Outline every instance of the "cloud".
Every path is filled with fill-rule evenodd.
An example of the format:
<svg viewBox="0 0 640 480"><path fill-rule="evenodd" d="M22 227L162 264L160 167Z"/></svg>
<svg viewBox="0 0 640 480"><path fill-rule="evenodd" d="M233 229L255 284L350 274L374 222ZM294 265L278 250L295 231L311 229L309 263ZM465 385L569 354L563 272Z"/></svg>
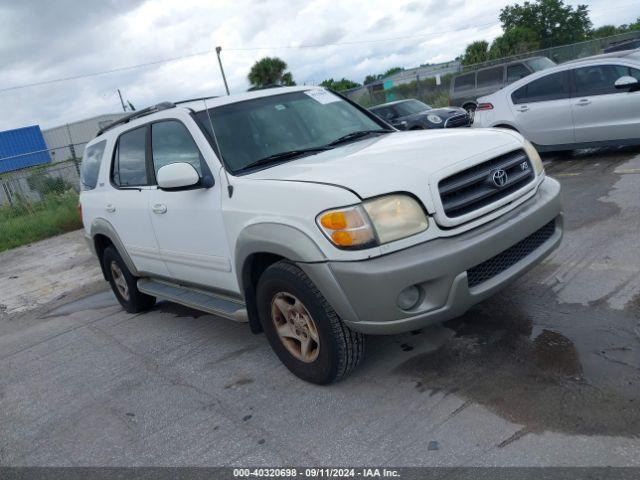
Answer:
<svg viewBox="0 0 640 480"><path fill-rule="evenodd" d="M28 1L0 0L0 17L4 21L0 33L0 88L106 70L206 51L211 53L170 63L12 91L0 92L0 130L38 123L44 128L120 109L117 89L138 108L162 101L205 95L223 94L224 90L214 51L215 46L222 45L222 59L232 93L244 91L248 86L246 76L253 62L264 56L278 56L285 60L297 83L315 84L327 78L349 78L361 82L366 74L379 73L395 66L412 67L425 63L452 59L461 53L467 43L479 39L491 40L500 33L498 18L499 9L514 0L400 0L396 1L272 0L104 0L93 2L84 0ZM627 23L640 15L640 8L619 9L609 15L604 0L592 0L592 17L602 24L614 21L618 24L624 12ZM343 44L319 48L272 48L335 43Z"/></svg>

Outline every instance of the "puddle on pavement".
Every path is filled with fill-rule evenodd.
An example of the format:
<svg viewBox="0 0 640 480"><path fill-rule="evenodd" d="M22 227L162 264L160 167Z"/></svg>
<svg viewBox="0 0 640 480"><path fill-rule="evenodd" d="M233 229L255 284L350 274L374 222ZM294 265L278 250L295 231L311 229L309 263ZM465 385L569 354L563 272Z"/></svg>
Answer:
<svg viewBox="0 0 640 480"><path fill-rule="evenodd" d="M640 437L640 320L634 312L609 310L604 306L586 306L555 303L552 294L541 286L519 284L515 291L507 295L497 295L478 305L462 317L444 325L455 332L453 338L437 350L413 356L396 368L396 372L408 376L415 381L415 388L425 394L452 393L482 405L512 422L523 425L524 432L556 431L574 434Z"/></svg>

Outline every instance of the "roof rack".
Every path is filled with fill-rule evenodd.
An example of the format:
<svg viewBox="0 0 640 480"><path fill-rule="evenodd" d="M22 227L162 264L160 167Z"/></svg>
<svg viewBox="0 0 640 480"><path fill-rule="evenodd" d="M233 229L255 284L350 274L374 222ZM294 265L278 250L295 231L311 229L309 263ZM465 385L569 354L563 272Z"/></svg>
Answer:
<svg viewBox="0 0 640 480"><path fill-rule="evenodd" d="M175 102L174 103L175 105L197 101L212 99L218 98L221 96L209 96L205 97L201 97L183 100Z"/></svg>
<svg viewBox="0 0 640 480"><path fill-rule="evenodd" d="M175 108L176 104L171 102L162 102L157 104L138 111L136 111L113 122L109 124L102 128L98 131L96 136L99 136L109 130L119 125L125 124L135 119L154 113L171 108Z"/></svg>

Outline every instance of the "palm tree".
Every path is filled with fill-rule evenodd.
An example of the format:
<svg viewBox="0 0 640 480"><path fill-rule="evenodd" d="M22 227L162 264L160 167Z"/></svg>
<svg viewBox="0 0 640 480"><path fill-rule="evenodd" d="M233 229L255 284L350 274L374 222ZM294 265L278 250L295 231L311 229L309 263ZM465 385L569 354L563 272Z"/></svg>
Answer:
<svg viewBox="0 0 640 480"><path fill-rule="evenodd" d="M288 86L295 85L291 73L285 71L288 65L283 60L277 57L266 57L257 61L252 67L247 77L253 88L271 85L286 85Z"/></svg>

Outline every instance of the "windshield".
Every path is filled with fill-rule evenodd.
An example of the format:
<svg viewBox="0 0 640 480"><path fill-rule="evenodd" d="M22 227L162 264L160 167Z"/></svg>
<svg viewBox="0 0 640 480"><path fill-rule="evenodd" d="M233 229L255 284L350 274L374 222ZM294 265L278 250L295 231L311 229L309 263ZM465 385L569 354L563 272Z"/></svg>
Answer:
<svg viewBox="0 0 640 480"><path fill-rule="evenodd" d="M275 95L214 107L209 110L211 120L220 152L227 167L232 173L240 171L259 160L283 153L324 147L342 137L354 132L384 129L379 124L346 101L326 90L312 90ZM211 135L211 127L206 110L195 114L201 125Z"/></svg>
<svg viewBox="0 0 640 480"><path fill-rule="evenodd" d="M539 58L530 59L525 61L534 72L540 71L545 69L550 68L556 65L556 63L549 59L550 58L543 57Z"/></svg>

